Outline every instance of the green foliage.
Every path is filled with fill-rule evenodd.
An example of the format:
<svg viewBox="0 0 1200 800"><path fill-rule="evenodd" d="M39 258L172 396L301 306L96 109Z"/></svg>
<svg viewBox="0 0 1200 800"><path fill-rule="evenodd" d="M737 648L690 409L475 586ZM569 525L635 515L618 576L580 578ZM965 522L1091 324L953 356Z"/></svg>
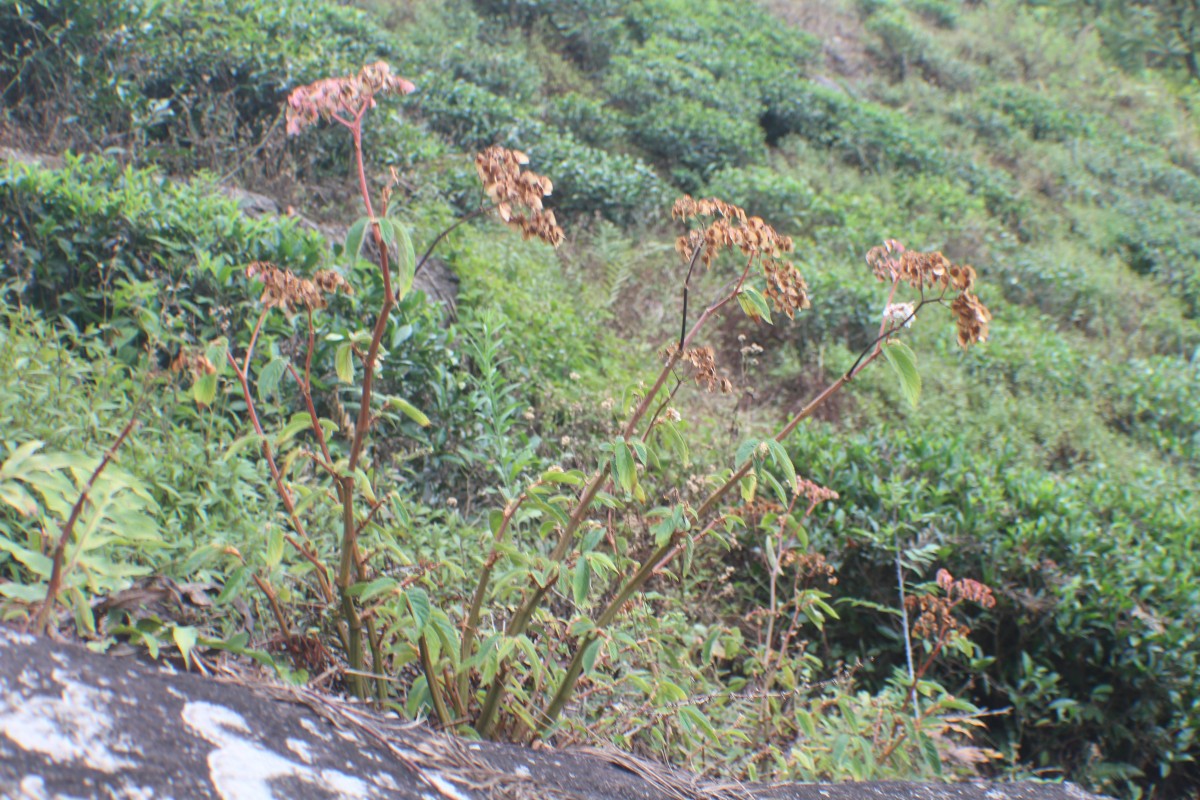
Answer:
<svg viewBox="0 0 1200 800"><path fill-rule="evenodd" d="M643 222L661 214L671 194L669 187L643 160L623 154L610 152L583 143L570 133L546 134L528 146L529 156L539 169L554 176L555 192L548 201L551 206L574 218L581 218L588 213L597 213L609 220L623 224Z"/></svg>
<svg viewBox="0 0 1200 800"><path fill-rule="evenodd" d="M49 314L64 314L82 328L91 325L108 326L113 347L127 360L135 359L139 348L184 340L197 343L240 328L248 317L248 307L241 267L253 260L270 260L308 270L321 260L325 245L318 235L302 230L294 219L265 217L254 220L240 212L236 201L213 190L212 180L201 177L190 183L168 181L155 171L123 167L110 160L69 158L65 169L55 171L9 164L0 178L0 222L11 234L6 243L6 274L20 279L19 294L27 302Z"/></svg>
<svg viewBox="0 0 1200 800"><path fill-rule="evenodd" d="M393 22L322 3L109 4L0 2L5 126L187 171L202 164L243 175L342 171L348 146L327 133L283 150L276 119L285 89L384 57L419 86L414 116L377 109L366 149L401 169L396 215L422 246L481 199L469 151L497 142L521 149L556 186L548 202L569 229L558 255L479 225L456 228L440 251L464 283L452 326L418 296L403 297L382 330L370 442L359 470L342 475L363 396L365 319L385 297L378 268L334 249L333 261L358 290L319 312L310 386L316 421L295 389L306 341L303 315L270 314L257 343L246 397L219 355L244 353L257 309L241 268L252 259L274 260L305 276L329 257L322 242L285 219L244 220L207 179L176 183L97 159L56 172L8 168L0 180L5 296L0 464L35 440L52 468L0 481L0 565L11 614L44 589L45 551L71 495L121 427L152 366L146 349L194 344L226 369L191 390L153 388L112 480L143 536L134 548L111 531L115 504L100 507L96 532L64 594L87 631L91 595L126 587L139 570L211 587L215 608L202 625L121 612L94 621L97 633L202 657L210 646L273 661L253 648L284 634L292 651L352 650L347 609L362 611L364 660L387 674L423 676L391 687L390 701L418 714L475 720L496 685L493 736L525 736L562 688L583 681L558 724L694 766L754 778L929 778L955 771L945 757L979 706L1012 707L979 741L1005 751L1008 771L1051 770L1121 796L1187 794L1196 783L1196 640L1186 625L1193 613L1197 368L1199 166L1185 43L1171 37L1165 5L863 0L856 18L822 6L839 38L819 40L788 26L788 4L742 7L723 0L535 0L373 5ZM652 391L638 380L650 346L678 339L679 264L667 265L666 209L678 188L733 200L792 233L814 306L788 325L753 281L729 303L777 324L753 330L754 357L732 323L711 335L719 375L740 361L738 408L714 396L655 389L652 429L623 436L617 424ZM894 236L979 267L981 293L996 313L991 349L959 355L952 335L920 325L902 336L920 363L920 408L912 358L862 373L778 454L765 427L848 367L876 335L884 297L863 281L862 249ZM897 567L908 597L932 603L940 566L996 587L998 606L958 611L972 637L922 638L900 624ZM353 480L365 567L330 604L318 576L337 572L345 528L337 501L343 477ZM740 501L705 535L691 514L740 467ZM826 483L842 497L810 516L788 506L793 475ZM914 717L904 637L920 661L940 647ZM730 276L716 267L690 283L690 322ZM270 443L298 509L294 518L273 487L261 445ZM594 468L609 471L557 553ZM837 585L800 568L821 556L837 571ZM483 585L478 630L463 639L475 587ZM263 438L238 421L252 401L267 427ZM308 553L288 542L299 521L311 535ZM328 435L333 474L322 466L317 433ZM263 624L238 638L242 609ZM285 675L326 666L277 661ZM628 583L649 562L655 577ZM849 677L836 664L866 664Z"/></svg>
<svg viewBox="0 0 1200 800"><path fill-rule="evenodd" d="M214 168L229 168L266 135L287 89L382 58L399 59L400 52L360 12L324 3L206 0L200 3L139 4L123 1L100 7L77 0L55 0L43 3L0 3L0 24L5 43L0 69L6 105L28 114L73 112L69 127L78 131L69 143L119 147L141 159Z"/></svg>

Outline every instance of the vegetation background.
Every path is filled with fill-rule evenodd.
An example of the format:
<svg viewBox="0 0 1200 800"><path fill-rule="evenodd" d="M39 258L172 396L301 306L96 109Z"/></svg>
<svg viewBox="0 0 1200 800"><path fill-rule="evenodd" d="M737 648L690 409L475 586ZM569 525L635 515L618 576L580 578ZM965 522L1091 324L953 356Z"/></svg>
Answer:
<svg viewBox="0 0 1200 800"><path fill-rule="evenodd" d="M515 717L492 734L521 738L521 703L543 691L571 656L568 624L613 597L613 578L653 546L666 524L799 407L871 348L886 301L862 256L888 238L974 266L993 319L989 343L962 351L947 326L922 317L902 336L919 360L919 395L885 368L865 370L756 468L763 491L744 490L732 522L645 586L593 659L554 734L559 740L610 741L705 773L805 780L966 775L1065 778L1123 797L1193 797L1200 786L1200 644L1197 640L1200 419L1200 84L1195 6L1172 1L862 0L738 3L725 0L155 1L0 0L0 141L24 150L73 153L56 169L9 162L0 173L0 593L6 618L29 621L45 597L61 532L68 561L57 597L72 616L57 623L104 649L121 640L204 669L236 656L333 689L354 688L317 572L338 553L336 504L316 462L304 402L283 372L306 357L304 315L272 314L260 334L255 390L243 395L222 354L245 352L260 306L246 264L271 261L302 275L338 264L358 290L332 299L311 348L311 394L334 433L359 407L360 339L384 288L337 231L358 219L350 140L334 125L288 140L282 110L291 89L383 59L417 87L405 100L381 100L363 125L371 191L390 186L395 218L421 254L456 220L477 216L437 242L437 261L461 281L452 307L407 293L386 322L374 425L366 481L373 514L361 535L373 569L352 594L374 631L369 673L383 700L405 714L436 716L428 675L508 681ZM793 238L813 307L768 326L730 316L703 334L732 392L679 391L670 400L689 445L651 459L613 437L678 332L684 272L672 250L671 202L682 192L735 202ZM564 579L527 634L506 638L499 630L569 499L521 505L484 622L498 631L476 661L451 657L457 616L488 559L501 517L531 485L624 459L638 455L614 481ZM507 233L481 215L473 154L493 144L518 149L555 187L546 201L567 233L557 250ZM789 516L766 487L794 471L839 496ZM299 509L282 502L246 420L251 400L266 421ZM233 185L277 198L284 214L244 215ZM221 372L192 383L166 368L199 351ZM690 285L694 317L725 280L714 272ZM941 571L991 587L995 605L972 602ZM132 417L139 421L101 475L96 469ZM299 517L312 535L309 553L287 545ZM929 608L945 610L942 629L913 628Z"/></svg>

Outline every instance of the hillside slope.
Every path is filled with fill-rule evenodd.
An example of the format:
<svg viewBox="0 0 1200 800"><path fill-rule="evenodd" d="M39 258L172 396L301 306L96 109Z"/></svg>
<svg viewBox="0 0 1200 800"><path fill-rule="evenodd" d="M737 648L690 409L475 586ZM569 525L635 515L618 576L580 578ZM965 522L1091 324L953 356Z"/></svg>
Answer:
<svg viewBox="0 0 1200 800"><path fill-rule="evenodd" d="M397 404L378 412L372 479L396 487L394 502L369 526L380 580L412 573L441 609L464 608L501 512L552 465L585 471L614 458L617 416L645 391L662 347L677 338L684 269L672 253L671 203L682 191L739 204L791 237L813 306L767 326L726 319L704 339L737 388L730 397L686 390L670 397L692 449L640 465L646 503L616 488L590 519L614 557L651 551L669 508L695 510L705 480L739 464L738 443L761 439L872 347L886 299L862 256L889 238L973 266L992 319L989 342L965 351L931 308L904 334L921 374L916 408L888 368L866 370L784 442L787 457L761 466L762 493L731 510L746 527L696 547L690 572L656 584L600 658L590 696L572 709L578 728L694 766L797 779L906 776L983 769L1069 778L1123 796L1183 797L1197 787L1200 649L1190 622L1198 601L1194 538L1200 517L1200 139L1193 82L1119 58L1110 19L1091 24L1084 6L936 1L736 4L724 0L362 1L361 7L217 0L156 7L0 2L5 142L93 153L59 171L9 169L0 179L6 309L1 462L32 439L55 451L100 456L159 363L223 336L243 348L258 313L240 267L269 260L307 274L331 258L325 242L290 218L247 219L212 190L221 180L272 193L311 217L353 222L349 144L334 125L288 141L280 113L288 89L383 58L417 87L407 99L373 109L363 135L378 187L395 167L398 214L421 252L480 200L470 155L495 143L521 151L555 186L547 200L568 233L557 252L477 224L459 226L437 249L463 285L455 326L418 296L404 297L387 331L384 388L433 418L427 429ZM206 409L178 393L155 394L127 458L142 543L103 541L73 603L81 630L172 643L181 623L87 620L82 599L123 590L144 571L219 587L216 619L201 626L209 646L266 654L271 634L232 613L260 580L278 582L312 639L337 650L304 557L263 544L262 530L293 530L245 436L244 401L228 375ZM20 607L45 583L44 538L67 491L0 510L6 595ZM340 380L360 321L383 289L360 271L364 292L330 303L328 330L314 343L319 414L347 418L360 401ZM954 634L917 636L899 598L939 597L938 570L991 587L995 606L956 605ZM565 666L571 609L599 609L614 591L604 565L582 553L537 642L562 634L548 669ZM840 495L775 538L767 483L790 469ZM379 670L399 674L427 656L402 634L408 599L367 594L398 639ZM300 322L274 318L264 329L263 369L284 370L305 340ZM919 672L943 727L894 736L911 717L909 684ZM315 469L294 468L315 531L335 524ZM528 552L543 554L553 502L514 523ZM268 387L255 396L282 426L304 410L299 399ZM388 696L413 714L431 711L411 673ZM725 279L705 273L689 285L693 321ZM516 606L521 582L506 574L495 607ZM543 678L526 656L520 692L541 692ZM746 739L712 742L705 725L751 730ZM969 752L952 732L987 720ZM691 694L702 712L675 721L672 709ZM791 607L777 599L782 574L792 586Z"/></svg>

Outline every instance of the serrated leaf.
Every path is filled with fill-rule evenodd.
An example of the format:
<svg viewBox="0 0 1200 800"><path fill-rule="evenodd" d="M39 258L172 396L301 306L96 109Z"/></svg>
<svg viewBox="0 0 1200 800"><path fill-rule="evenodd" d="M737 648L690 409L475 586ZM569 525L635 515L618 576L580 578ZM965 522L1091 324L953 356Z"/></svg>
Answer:
<svg viewBox="0 0 1200 800"><path fill-rule="evenodd" d="M916 409L921 391L921 379L917 369L915 355L909 347L900 341L893 341L886 344L882 349L885 356L900 379L902 392L911 405Z"/></svg>
<svg viewBox="0 0 1200 800"><path fill-rule="evenodd" d="M287 358L275 358L268 362L260 371L257 378L257 393L260 401L265 402L270 395L277 394L279 386L288 364Z"/></svg>
<svg viewBox="0 0 1200 800"><path fill-rule="evenodd" d="M769 324L773 324L768 303L761 293L752 287L746 286L738 293L737 298L742 309L751 319L756 321L760 319L764 320Z"/></svg>

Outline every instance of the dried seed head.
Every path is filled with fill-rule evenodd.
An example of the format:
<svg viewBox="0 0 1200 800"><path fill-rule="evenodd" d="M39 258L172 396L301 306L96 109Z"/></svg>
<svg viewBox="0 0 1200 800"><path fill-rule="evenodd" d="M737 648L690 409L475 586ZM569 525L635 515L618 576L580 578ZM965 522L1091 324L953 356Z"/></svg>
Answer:
<svg viewBox="0 0 1200 800"><path fill-rule="evenodd" d="M522 232L525 239L537 238L556 248L566 237L552 211L544 209L543 198L552 194L553 185L549 178L527 171L522 172L521 167L528 163L528 157L521 152L493 145L475 157L476 169L488 197L495 203L498 216L506 223Z"/></svg>
<svg viewBox="0 0 1200 800"><path fill-rule="evenodd" d="M731 381L718 373L715 363L715 355L712 348L706 346L684 350L680 360L689 363L693 368L693 377L698 385L702 386L709 392L731 393L734 387ZM669 359L678 349L678 345L674 343L666 348L664 356Z"/></svg>
<svg viewBox="0 0 1200 800"><path fill-rule="evenodd" d="M326 296L339 290L352 295L353 289L339 273L329 270L318 270L312 279L299 278L289 270L282 269L268 262L253 262L246 267L247 277L254 278L261 282L264 288L260 300L266 308L279 308L288 313L293 313L303 308L309 311L325 307L327 303Z"/></svg>
<svg viewBox="0 0 1200 800"><path fill-rule="evenodd" d="M991 315L987 308L972 294L968 291L964 291L951 304L951 309L955 316L957 331L957 339L960 346L966 348L973 343L986 341L988 337Z"/></svg>
<svg viewBox="0 0 1200 800"><path fill-rule="evenodd" d="M354 119L370 108L375 107L375 96L387 94L407 95L416 89L414 84L392 73L389 65L382 61L362 67L358 75L323 79L293 90L288 98L286 111L287 131L288 136L295 136L320 119L329 120L336 117Z"/></svg>

